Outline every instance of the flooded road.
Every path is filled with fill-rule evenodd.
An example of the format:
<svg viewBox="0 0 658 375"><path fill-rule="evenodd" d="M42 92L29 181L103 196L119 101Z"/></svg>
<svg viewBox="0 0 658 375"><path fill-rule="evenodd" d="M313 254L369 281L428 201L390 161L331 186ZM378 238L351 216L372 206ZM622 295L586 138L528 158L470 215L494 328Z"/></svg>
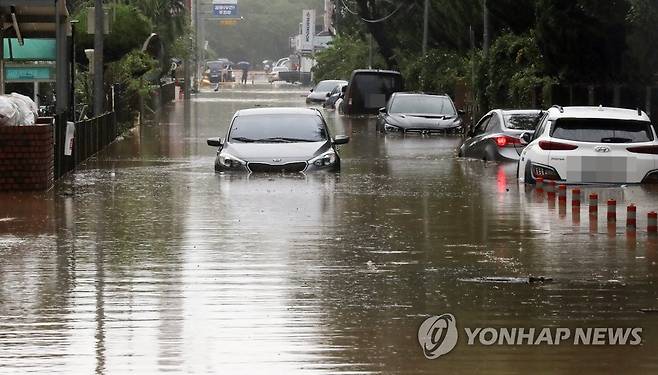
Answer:
<svg viewBox="0 0 658 375"><path fill-rule="evenodd" d="M157 124L142 126L59 182L54 190L41 194L0 194L0 373L99 374L132 373L317 374L522 374L533 373L594 374L620 372L637 375L658 372L658 284L658 244L646 235L646 211L658 209L658 191L654 186L587 187L583 193L599 192L601 202L614 197L620 206L618 227L608 230L602 205L598 222L591 224L585 203L578 216L515 181L516 166L460 159L455 156L460 137L377 135L373 119L345 119L332 112L324 113L334 134L350 134L351 142L341 148L342 170L339 174L295 175L217 175L213 170L215 150L205 145L208 137L223 136L235 110L257 106L304 106L305 89L265 85L246 89L227 89L199 94L188 106L179 101L170 106ZM537 345L469 345L463 328L642 327L641 346ZM426 359L418 342L418 328L428 316L450 313L456 317L460 336L455 350L437 360ZM630 202L638 204L638 236L626 237L623 208Z"/></svg>

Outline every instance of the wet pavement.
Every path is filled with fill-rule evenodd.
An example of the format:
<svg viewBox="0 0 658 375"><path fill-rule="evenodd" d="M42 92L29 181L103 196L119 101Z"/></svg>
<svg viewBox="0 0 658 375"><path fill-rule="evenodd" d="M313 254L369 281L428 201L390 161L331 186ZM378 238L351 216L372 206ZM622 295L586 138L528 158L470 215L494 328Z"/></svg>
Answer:
<svg viewBox="0 0 658 375"><path fill-rule="evenodd" d="M585 201L578 215L515 181L516 166L455 158L460 137L377 135L373 119L345 119L332 112L324 113L334 134L349 134L353 140L341 148L343 163L340 174L294 175L219 175L213 171L215 150L205 145L206 137L223 136L234 111L255 106L304 106L304 88L266 85L201 93L188 105L173 103L155 124L140 127L59 182L53 191L39 194L0 194L0 373L123 373L326 374L533 373L594 374L620 372L638 374L658 373L658 313L658 248L657 241L646 235L646 211L658 209L658 188L643 186L593 186L582 190L599 192L601 203L612 197L619 201L618 225L609 231L603 204L596 225L590 222ZM437 360L426 360L418 343L417 330L427 316L452 313L462 327L642 327L642 346L539 345L501 346L469 345L463 336L453 351ZM625 235L623 207L632 201L638 205L638 231L635 237Z"/></svg>

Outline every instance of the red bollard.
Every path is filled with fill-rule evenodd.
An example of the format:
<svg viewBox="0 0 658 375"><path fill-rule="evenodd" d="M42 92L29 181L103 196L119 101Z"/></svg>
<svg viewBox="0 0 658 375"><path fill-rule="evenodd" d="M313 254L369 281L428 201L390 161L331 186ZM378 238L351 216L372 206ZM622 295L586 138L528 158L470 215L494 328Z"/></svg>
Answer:
<svg viewBox="0 0 658 375"><path fill-rule="evenodd" d="M637 222L636 217L636 207L633 203L627 207L627 231L635 233L636 231Z"/></svg>
<svg viewBox="0 0 658 375"><path fill-rule="evenodd" d="M594 193L593 193L589 195L589 210L590 216L597 216L598 214L598 194Z"/></svg>
<svg viewBox="0 0 658 375"><path fill-rule="evenodd" d="M611 199L607 201L607 216L608 222L616 222L616 200L612 199Z"/></svg>
<svg viewBox="0 0 658 375"><path fill-rule="evenodd" d="M581 203L581 191L579 188L575 188L572 192L572 206L575 207L580 207Z"/></svg>
<svg viewBox="0 0 658 375"><path fill-rule="evenodd" d="M649 235L653 236L658 235L658 214L654 211L648 213L648 219L647 230Z"/></svg>
<svg viewBox="0 0 658 375"><path fill-rule="evenodd" d="M567 197L566 191L567 189L566 185L562 184L561 183L558 187L558 199L560 204L565 205L566 205Z"/></svg>

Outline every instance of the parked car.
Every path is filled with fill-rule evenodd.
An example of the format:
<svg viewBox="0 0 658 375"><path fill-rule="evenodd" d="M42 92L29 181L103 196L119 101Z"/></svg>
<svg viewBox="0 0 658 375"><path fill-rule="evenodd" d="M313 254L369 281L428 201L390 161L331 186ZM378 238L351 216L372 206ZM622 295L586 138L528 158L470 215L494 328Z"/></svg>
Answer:
<svg viewBox="0 0 658 375"><path fill-rule="evenodd" d="M325 121L319 110L311 108L258 108L241 110L235 113L225 139L211 138L206 141L209 146L218 147L215 165L215 171L266 172L305 172L323 170L337 172L340 168L340 158L335 146L349 142L349 137L341 135L331 138Z"/></svg>
<svg viewBox="0 0 658 375"><path fill-rule="evenodd" d="M306 99L306 104L315 103L324 103L330 96L333 91L340 86L347 83L347 81L341 80L324 80L319 82L316 86L311 89L309 94Z"/></svg>
<svg viewBox="0 0 658 375"><path fill-rule="evenodd" d="M380 109L376 124L377 131L392 133L461 133L462 129L461 113L456 108L451 98L446 95L433 95L421 93L403 93L399 92L392 94L386 106Z"/></svg>
<svg viewBox="0 0 658 375"><path fill-rule="evenodd" d="M288 67L284 65L285 66L275 66L268 75L268 80L270 83L278 81L285 80L281 78L279 73L283 72L287 72L289 71Z"/></svg>
<svg viewBox="0 0 658 375"><path fill-rule="evenodd" d="M521 152L525 146L520 138L523 133L533 134L542 113L538 110L505 110L497 109L491 111L484 116L478 122L468 133L467 137L459 148L458 155L462 157L474 158L491 161L519 160Z"/></svg>
<svg viewBox="0 0 658 375"><path fill-rule="evenodd" d="M380 108L384 107L391 96L394 92L403 91L404 87L402 77L400 73L396 71L380 70L353 70L342 104L342 112L346 115L358 115L377 114Z"/></svg>
<svg viewBox="0 0 658 375"><path fill-rule="evenodd" d="M339 85L332 90L329 94L326 101L323 103L323 107L329 109L337 109L342 101L345 92L348 84L346 80L345 83Z"/></svg>
<svg viewBox="0 0 658 375"><path fill-rule="evenodd" d="M537 177L569 183L658 183L658 142L656 132L648 116L643 111L616 108L594 107L564 107L554 106L544 114L534 134L526 133L522 135L522 141L528 144L521 154L517 174L519 179L527 183L534 183Z"/></svg>

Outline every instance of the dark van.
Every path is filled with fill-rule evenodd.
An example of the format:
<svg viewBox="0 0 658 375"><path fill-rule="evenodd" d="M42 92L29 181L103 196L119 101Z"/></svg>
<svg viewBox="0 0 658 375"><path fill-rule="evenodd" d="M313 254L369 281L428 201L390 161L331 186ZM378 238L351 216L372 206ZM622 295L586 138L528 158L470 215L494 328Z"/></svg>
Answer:
<svg viewBox="0 0 658 375"><path fill-rule="evenodd" d="M404 90L402 77L400 73L396 71L380 70L356 70L352 72L350 81L345 93L343 103L343 114L348 115L377 114L380 108L385 107L388 100L393 93Z"/></svg>

